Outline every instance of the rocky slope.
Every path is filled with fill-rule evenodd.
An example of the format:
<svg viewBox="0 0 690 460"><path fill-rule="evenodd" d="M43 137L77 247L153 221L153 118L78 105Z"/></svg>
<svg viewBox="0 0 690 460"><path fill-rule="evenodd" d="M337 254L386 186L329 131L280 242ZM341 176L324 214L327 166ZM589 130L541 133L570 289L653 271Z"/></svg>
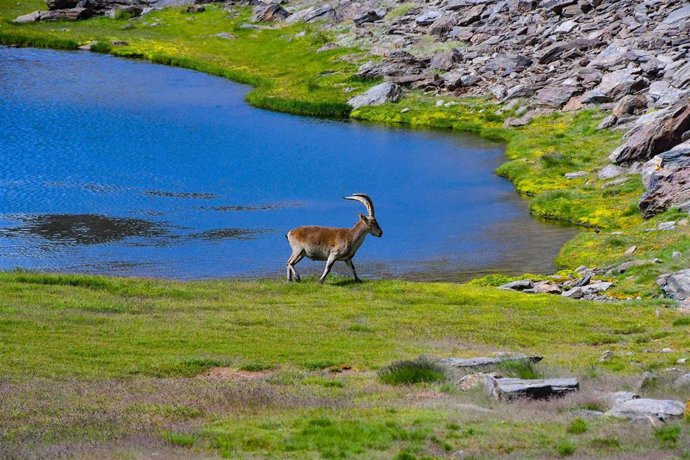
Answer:
<svg viewBox="0 0 690 460"><path fill-rule="evenodd" d="M518 116L507 120L506 124L516 126L527 124L532 118L558 110L570 111L593 106L612 111L600 128L618 127L627 131L624 144L610 154L612 162L643 174L647 191L640 203L642 214L650 216L674 206L690 210L690 130L690 61L690 5L679 0L613 1L590 0L439 0L408 2L363 1L270 3L254 1L255 19L263 21L322 21L338 38L324 49L354 44L365 47L373 57L359 69L358 76L364 79L384 79L388 84L373 90L371 95L351 100L354 106L397 99L401 93L395 88L421 89L439 94L468 95L489 95L517 110Z"/></svg>

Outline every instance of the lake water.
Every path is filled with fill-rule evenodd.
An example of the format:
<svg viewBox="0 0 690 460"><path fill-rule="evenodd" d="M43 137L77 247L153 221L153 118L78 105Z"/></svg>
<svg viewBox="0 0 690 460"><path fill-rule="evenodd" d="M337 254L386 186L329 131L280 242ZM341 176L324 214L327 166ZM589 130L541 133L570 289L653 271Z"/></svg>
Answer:
<svg viewBox="0 0 690 460"><path fill-rule="evenodd" d="M561 245L572 236L574 230L540 222L529 217L526 202L516 195L510 183L492 173L504 159L503 146L468 135L436 131L417 131L292 116L252 108L242 100L249 88L200 73L88 53L0 48L0 269L27 269L189 279L216 277L283 276L290 250L284 236L291 227L308 224L351 227L364 207L341 197L357 191L370 194L375 202L377 218L384 231L383 238L368 237L355 259L361 277L463 280L481 273L548 272ZM297 267L303 275L320 273L323 264L304 260ZM347 269L338 262L335 272L347 274Z"/></svg>

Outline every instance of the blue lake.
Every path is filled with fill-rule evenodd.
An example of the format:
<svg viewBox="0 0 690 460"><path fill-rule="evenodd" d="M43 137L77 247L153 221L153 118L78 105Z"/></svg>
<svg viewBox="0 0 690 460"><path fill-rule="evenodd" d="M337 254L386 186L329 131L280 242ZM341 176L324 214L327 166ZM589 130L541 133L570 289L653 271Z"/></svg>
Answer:
<svg viewBox="0 0 690 460"><path fill-rule="evenodd" d="M369 236L355 259L360 276L367 278L401 277L414 279L461 280L484 273L548 272L558 251L575 230L537 221L529 216L526 202L516 195L511 184L493 173L496 167L505 160L503 146L468 135L438 131L416 131L279 114L250 107L242 100L249 88L200 73L88 53L0 48L0 269L27 269L189 279L216 277L283 276L290 250L284 236L291 227L308 224L350 227L364 209L359 203L341 199L352 192L367 192L375 201L377 218L385 233L382 239ZM297 267L303 275L320 273L323 264L304 260ZM346 267L337 263L334 272L348 274Z"/></svg>

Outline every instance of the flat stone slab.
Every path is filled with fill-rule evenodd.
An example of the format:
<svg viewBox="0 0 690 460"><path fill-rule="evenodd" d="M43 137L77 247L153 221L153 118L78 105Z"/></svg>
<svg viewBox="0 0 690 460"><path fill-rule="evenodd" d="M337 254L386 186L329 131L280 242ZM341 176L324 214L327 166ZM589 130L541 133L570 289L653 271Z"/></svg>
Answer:
<svg viewBox="0 0 690 460"><path fill-rule="evenodd" d="M469 368L482 367L500 364L501 363L511 361L521 361L526 360L535 363L544 359L540 356L533 356L511 355L512 356L498 357L488 357L466 358L448 358L439 360L440 363L453 367L460 368Z"/></svg>
<svg viewBox="0 0 690 460"><path fill-rule="evenodd" d="M579 383L577 378L530 379L510 378L495 378L498 397L504 399L510 399L518 397L529 397L539 399L561 396L579 389Z"/></svg>
<svg viewBox="0 0 690 460"><path fill-rule="evenodd" d="M613 408L606 412L606 415L617 417L637 419L646 419L655 418L663 421L674 418L679 418L683 416L685 405L682 401L674 400L639 399L633 399L615 405Z"/></svg>

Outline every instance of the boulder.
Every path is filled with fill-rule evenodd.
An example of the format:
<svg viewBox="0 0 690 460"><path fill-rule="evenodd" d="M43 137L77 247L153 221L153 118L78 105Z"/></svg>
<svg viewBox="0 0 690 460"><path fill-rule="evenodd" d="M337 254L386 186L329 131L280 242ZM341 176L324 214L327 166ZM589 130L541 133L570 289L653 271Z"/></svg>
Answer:
<svg viewBox="0 0 690 460"><path fill-rule="evenodd" d="M565 53L574 50L585 50L597 45L600 43L598 39L588 39L582 38L570 41L563 41L557 42L546 48L537 60L541 64L548 64L561 59Z"/></svg>
<svg viewBox="0 0 690 460"><path fill-rule="evenodd" d="M454 48L450 50L436 52L431 59L429 66L430 68L435 69L447 71L454 67L456 64L462 60L462 55L459 50Z"/></svg>
<svg viewBox="0 0 690 460"><path fill-rule="evenodd" d="M302 22L311 22L323 20L331 20L335 18L335 11L333 7L327 4L324 5L305 9L291 15L285 21L289 23Z"/></svg>
<svg viewBox="0 0 690 460"><path fill-rule="evenodd" d="M384 82L371 88L364 93L354 97L347 102L355 109L366 106L372 106L381 105L388 102L396 102L400 99L402 92L399 86L391 82Z"/></svg>
<svg viewBox="0 0 690 460"><path fill-rule="evenodd" d="M277 3L270 4L262 4L256 7L254 11L254 21L259 22L274 22L280 20L285 20L290 16L290 12Z"/></svg>
<svg viewBox="0 0 690 460"><path fill-rule="evenodd" d="M684 403L680 401L674 400L638 399L631 399L615 405L605 414L610 416L635 419L646 419L644 420L654 419L664 421L682 417L685 407Z"/></svg>
<svg viewBox="0 0 690 460"><path fill-rule="evenodd" d="M607 165L599 171L598 175L599 179L605 180L614 178L619 176L625 173L625 169L619 166L615 165Z"/></svg>
<svg viewBox="0 0 690 460"><path fill-rule="evenodd" d="M601 121L598 125L596 129L599 130L607 129L613 126L617 123L618 119L619 118L615 115L612 114L607 116L603 119Z"/></svg>
<svg viewBox="0 0 690 460"><path fill-rule="evenodd" d="M675 300L684 301L690 299L690 269L686 269L678 272L663 275L657 278L657 283L661 288L666 296Z"/></svg>
<svg viewBox="0 0 690 460"><path fill-rule="evenodd" d="M583 95L582 103L594 103L611 102L616 100L623 96L648 86L648 81L638 75L633 74L630 69L624 69L604 74L600 83L594 88Z"/></svg>
<svg viewBox="0 0 690 460"><path fill-rule="evenodd" d="M687 141L655 157L643 166L643 182L647 190L641 198L639 207L644 217L649 217L676 206L686 210L690 210L690 141Z"/></svg>
<svg viewBox="0 0 690 460"><path fill-rule="evenodd" d="M41 17L44 12L42 11L36 11L19 16L12 21L13 23L20 24L36 22L40 21Z"/></svg>
<svg viewBox="0 0 690 460"><path fill-rule="evenodd" d="M629 115L640 114L647 106L647 98L643 95L626 95L615 105L612 111L612 114L619 118Z"/></svg>
<svg viewBox="0 0 690 460"><path fill-rule="evenodd" d="M528 397L536 399L547 399L553 397L563 396L579 389L579 383L577 378L532 379L508 378L495 378L497 388L493 392L501 399L513 399L523 397Z"/></svg>
<svg viewBox="0 0 690 460"><path fill-rule="evenodd" d="M42 13L40 19L42 21L61 21L59 20L74 21L86 19L94 16L94 11L90 9L78 7L75 8L58 10L52 10Z"/></svg>
<svg viewBox="0 0 690 460"><path fill-rule="evenodd" d="M430 10L432 11L427 11L416 17L415 20L416 24L423 26L431 25L437 19L442 15L442 12L437 10Z"/></svg>
<svg viewBox="0 0 690 460"><path fill-rule="evenodd" d="M480 20L482 14L486 6L482 4L477 4L468 10L458 21L458 26L467 26L476 22Z"/></svg>
<svg viewBox="0 0 690 460"><path fill-rule="evenodd" d="M431 25L429 31L430 35L440 36L444 36L450 32L451 32L455 25L455 19L451 16L441 16L434 21Z"/></svg>
<svg viewBox="0 0 690 460"><path fill-rule="evenodd" d="M576 4L578 0L544 0L540 6L549 11L556 14L560 15L566 7Z"/></svg>
<svg viewBox="0 0 690 460"><path fill-rule="evenodd" d="M610 159L617 163L623 163L647 160L658 154L669 150L684 140L682 136L690 130L690 105L686 97L667 110L656 111L640 118L627 137L626 142L611 154Z"/></svg>
<svg viewBox="0 0 690 460"><path fill-rule="evenodd" d="M366 11L353 18L353 21L357 26L367 23L378 21L385 17L386 11L382 9L370 9Z"/></svg>
<svg viewBox="0 0 690 460"><path fill-rule="evenodd" d="M548 294L554 294L561 295L562 290L557 284L546 281L541 281L533 283L535 284L531 289L527 289L522 292L530 293L541 294L543 293Z"/></svg>
<svg viewBox="0 0 690 460"><path fill-rule="evenodd" d="M540 90L537 94L534 101L536 105L554 108L558 109L564 106L578 91L578 87L570 85L551 85Z"/></svg>
<svg viewBox="0 0 690 460"><path fill-rule="evenodd" d="M511 290L522 291L527 289L531 289L534 287L534 283L528 279L518 280L507 283L500 286L499 285L499 289Z"/></svg>

